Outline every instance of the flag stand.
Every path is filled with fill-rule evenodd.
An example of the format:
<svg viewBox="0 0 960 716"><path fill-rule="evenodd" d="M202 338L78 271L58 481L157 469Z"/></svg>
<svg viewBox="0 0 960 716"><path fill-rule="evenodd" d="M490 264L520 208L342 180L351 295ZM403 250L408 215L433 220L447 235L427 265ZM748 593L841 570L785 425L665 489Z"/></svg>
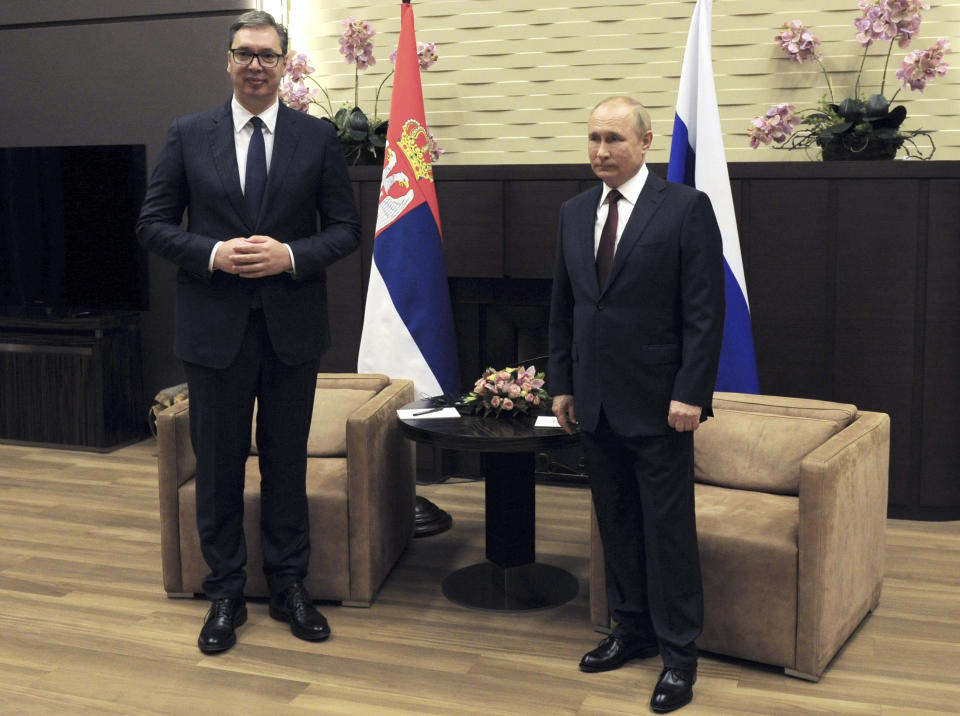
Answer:
<svg viewBox="0 0 960 716"><path fill-rule="evenodd" d="M451 528L453 520L450 514L426 498L416 494L415 511L415 527L414 538L425 537L442 533Z"/></svg>
<svg viewBox="0 0 960 716"><path fill-rule="evenodd" d="M412 3L402 0L400 24L388 127L385 140L383 173L357 369L359 373L382 373L413 380L415 394L438 396L457 393L461 389L451 302L443 252L442 237L431 159L428 149L429 130L425 116ZM453 522L449 514L418 494L415 504L415 537L428 536L448 530Z"/></svg>

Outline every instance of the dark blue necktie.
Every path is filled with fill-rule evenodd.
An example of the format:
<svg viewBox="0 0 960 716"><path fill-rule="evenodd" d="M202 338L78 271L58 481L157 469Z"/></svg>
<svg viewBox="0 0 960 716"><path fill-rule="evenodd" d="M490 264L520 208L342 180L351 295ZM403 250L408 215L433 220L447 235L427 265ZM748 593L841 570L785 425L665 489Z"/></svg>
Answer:
<svg viewBox="0 0 960 716"><path fill-rule="evenodd" d="M259 117L254 117L249 121L253 126L253 132L248 148L245 178L245 198L251 219L255 224L258 219L267 176L265 145L262 129L263 123Z"/></svg>

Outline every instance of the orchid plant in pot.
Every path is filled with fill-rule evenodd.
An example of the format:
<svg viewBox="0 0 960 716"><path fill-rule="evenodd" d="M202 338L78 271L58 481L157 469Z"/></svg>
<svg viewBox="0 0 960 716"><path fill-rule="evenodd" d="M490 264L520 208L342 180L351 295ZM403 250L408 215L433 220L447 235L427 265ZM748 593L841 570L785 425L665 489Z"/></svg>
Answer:
<svg viewBox="0 0 960 716"><path fill-rule="evenodd" d="M901 85L889 100L885 95L886 79L894 42L906 49L917 34L922 20L920 11L930 9L924 0L857 0L862 15L853 22L863 51L852 94L837 101L820 49L821 42L799 19L785 23L775 38L788 58L798 63L817 62L824 76L828 91L816 108L797 111L794 105L787 103L775 104L763 115L754 118L748 129L750 144L755 149L762 143L789 150L819 147L824 160L853 159L892 159L901 148L909 158L929 159L935 150L931 131L922 129L904 130L900 128L908 115L904 105L892 106L902 89L923 91L929 81L944 75L948 68L943 56L950 51L950 42L943 37L925 50L914 50L906 55L896 73ZM871 47L876 42L888 42L879 92L865 96L862 85L863 70ZM918 145L916 139L922 136L930 143L929 151Z"/></svg>
<svg viewBox="0 0 960 716"><path fill-rule="evenodd" d="M309 113L311 105L318 107L323 118L333 123L337 130L343 152L348 164L378 164L382 162L389 119L380 119L377 113L380 93L388 79L393 75L393 70L386 74L377 88L372 116L368 116L359 106L360 72L374 66L376 62L373 38L377 33L370 23L353 17L349 17L342 21L344 29L339 38L339 52L344 56L346 63L354 65L354 92L352 104L345 102L336 108L327 89L312 76L315 71L306 54L292 51L288 54L284 78L280 91L280 99L292 109ZM428 70L438 59L435 43L417 42L420 70ZM438 161L443 152L428 129L428 139L432 162ZM395 62L396 54L395 50L390 57L391 64Z"/></svg>

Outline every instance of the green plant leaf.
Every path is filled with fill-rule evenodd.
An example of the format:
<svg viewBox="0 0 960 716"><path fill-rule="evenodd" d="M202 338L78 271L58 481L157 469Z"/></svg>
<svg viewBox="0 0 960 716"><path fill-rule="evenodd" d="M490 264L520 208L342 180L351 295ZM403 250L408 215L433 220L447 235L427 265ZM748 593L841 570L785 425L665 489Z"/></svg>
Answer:
<svg viewBox="0 0 960 716"><path fill-rule="evenodd" d="M839 105L830 105L831 110L848 122L855 124L859 121L863 108L863 102L857 99L847 98L842 101Z"/></svg>
<svg viewBox="0 0 960 716"><path fill-rule="evenodd" d="M365 135L369 133L370 127L369 120L360 108L356 107L349 111L344 125L352 131L361 132Z"/></svg>
<svg viewBox="0 0 960 716"><path fill-rule="evenodd" d="M864 114L867 119L885 117L889 112L889 101L883 95L875 94L868 98L864 107Z"/></svg>
<svg viewBox="0 0 960 716"><path fill-rule="evenodd" d="M907 111L905 106L899 105L891 110L884 116L871 121L875 129L889 129L896 130L900 127L907 117Z"/></svg>
<svg viewBox="0 0 960 716"><path fill-rule="evenodd" d="M850 121L838 123L824 128L820 131L821 135L829 137L836 136L848 132L854 125L854 123Z"/></svg>

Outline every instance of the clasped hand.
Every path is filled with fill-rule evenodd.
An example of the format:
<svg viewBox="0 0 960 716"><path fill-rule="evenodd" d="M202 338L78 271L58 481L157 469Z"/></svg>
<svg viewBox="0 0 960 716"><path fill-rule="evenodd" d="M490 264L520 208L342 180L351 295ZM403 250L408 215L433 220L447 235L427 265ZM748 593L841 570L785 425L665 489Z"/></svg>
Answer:
<svg viewBox="0 0 960 716"><path fill-rule="evenodd" d="M239 237L223 242L218 248L214 261L214 268L245 278L259 278L278 274L288 271L292 268L289 252L283 244L272 237L260 235L254 235L248 238Z"/></svg>

